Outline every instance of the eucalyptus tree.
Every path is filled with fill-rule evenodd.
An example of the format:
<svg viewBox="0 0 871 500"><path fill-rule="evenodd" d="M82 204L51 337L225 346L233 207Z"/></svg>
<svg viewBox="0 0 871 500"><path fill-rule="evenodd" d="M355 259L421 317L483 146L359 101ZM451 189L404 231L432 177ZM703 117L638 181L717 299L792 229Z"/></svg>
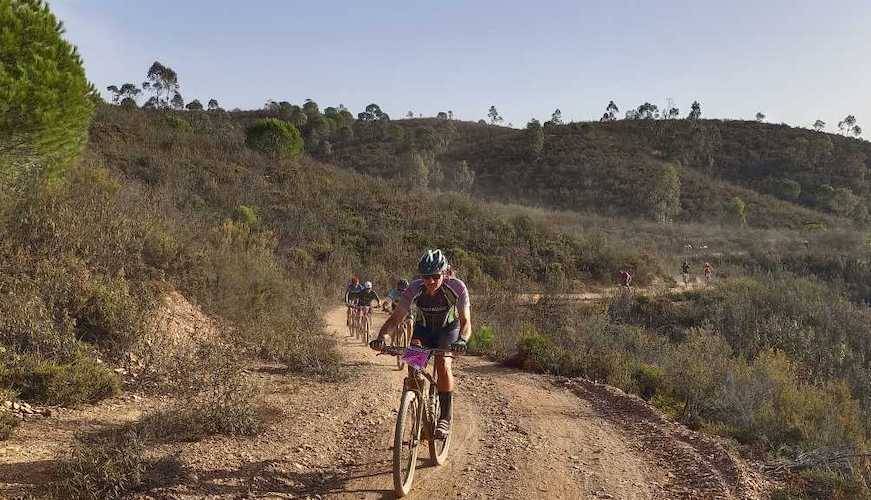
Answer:
<svg viewBox="0 0 871 500"><path fill-rule="evenodd" d="M142 85L143 90L152 94L153 100L149 98L152 107L161 108L167 108L177 103L176 96L180 96L180 86L177 73L171 68L162 64L156 60L149 69L146 76L146 80Z"/></svg>

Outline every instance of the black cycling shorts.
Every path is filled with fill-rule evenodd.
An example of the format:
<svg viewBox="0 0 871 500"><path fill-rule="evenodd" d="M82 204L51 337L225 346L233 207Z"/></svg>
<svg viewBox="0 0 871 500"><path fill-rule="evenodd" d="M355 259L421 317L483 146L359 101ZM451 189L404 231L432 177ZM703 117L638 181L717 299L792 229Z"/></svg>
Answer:
<svg viewBox="0 0 871 500"><path fill-rule="evenodd" d="M451 344L457 341L459 337L460 329L459 322L455 321L443 327L439 328L432 328L416 322L412 336L412 340L420 340L422 346L427 348L450 349Z"/></svg>

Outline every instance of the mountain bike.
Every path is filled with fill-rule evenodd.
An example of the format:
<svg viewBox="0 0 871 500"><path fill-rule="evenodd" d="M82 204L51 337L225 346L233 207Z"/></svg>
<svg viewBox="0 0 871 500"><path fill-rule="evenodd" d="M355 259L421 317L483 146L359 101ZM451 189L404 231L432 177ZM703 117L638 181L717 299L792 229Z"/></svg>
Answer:
<svg viewBox="0 0 871 500"><path fill-rule="evenodd" d="M409 341L413 332L414 323L411 315L409 315L399 325L394 333L391 337L391 345L394 347L399 347L404 348L409 346ZM402 356L396 356L397 369L401 370L405 366L405 362L402 360Z"/></svg>
<svg viewBox="0 0 871 500"><path fill-rule="evenodd" d="M355 316L356 312L354 306L350 304L346 304L348 310L347 321L347 325L349 333L349 336L353 337L356 336L356 326L355 322L356 320Z"/></svg>
<svg viewBox="0 0 871 500"><path fill-rule="evenodd" d="M371 331L371 318L372 306L361 306L360 331L359 330L361 340L368 344Z"/></svg>
<svg viewBox="0 0 871 500"><path fill-rule="evenodd" d="M430 374L426 368L431 358L436 354L452 357L456 354L449 350L414 347L403 348L390 346L385 346L380 353L401 357L409 366L409 373L403 383L403 389L394 432L393 455L393 468L394 490L397 497L403 497L410 492L417 464L418 448L422 441L428 442L430 464L441 465L446 462L453 432L443 439L435 439L435 431L440 412L437 384L437 374L435 368Z"/></svg>
<svg viewBox="0 0 871 500"><path fill-rule="evenodd" d="M351 311L351 317L349 327L349 334L356 338L360 338L360 328L361 314L360 307L355 305L350 305Z"/></svg>

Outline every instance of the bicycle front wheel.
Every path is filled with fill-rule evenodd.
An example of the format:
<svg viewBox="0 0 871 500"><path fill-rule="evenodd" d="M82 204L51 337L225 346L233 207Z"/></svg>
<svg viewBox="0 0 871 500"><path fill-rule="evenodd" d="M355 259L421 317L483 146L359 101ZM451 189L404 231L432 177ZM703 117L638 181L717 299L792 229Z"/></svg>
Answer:
<svg viewBox="0 0 871 500"><path fill-rule="evenodd" d="M404 391L398 413L394 435L393 454L393 466L394 492L397 497L403 497L410 492L417 464L418 448L420 440L421 406L422 402L416 391Z"/></svg>
<svg viewBox="0 0 871 500"><path fill-rule="evenodd" d="M438 393L435 386L431 386L429 394L432 421L427 423L430 429L428 442L429 444L429 456L430 462L434 465L442 465L446 462L453 434L453 429L444 440L435 438L435 429L440 413L440 407Z"/></svg>

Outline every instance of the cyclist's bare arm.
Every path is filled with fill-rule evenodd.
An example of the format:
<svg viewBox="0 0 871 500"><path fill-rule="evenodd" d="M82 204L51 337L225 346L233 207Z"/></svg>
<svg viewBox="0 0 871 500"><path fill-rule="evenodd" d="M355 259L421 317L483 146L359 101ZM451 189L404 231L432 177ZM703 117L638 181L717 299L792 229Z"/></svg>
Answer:
<svg viewBox="0 0 871 500"><path fill-rule="evenodd" d="M472 332L470 317L470 305L466 304L465 306L458 311L459 315L460 329L460 338L464 339L467 341L471 338Z"/></svg>
<svg viewBox="0 0 871 500"><path fill-rule="evenodd" d="M408 309L404 307L401 302L398 302L396 307L380 329L378 335L379 338L383 338L392 333L405 318L408 313Z"/></svg>

